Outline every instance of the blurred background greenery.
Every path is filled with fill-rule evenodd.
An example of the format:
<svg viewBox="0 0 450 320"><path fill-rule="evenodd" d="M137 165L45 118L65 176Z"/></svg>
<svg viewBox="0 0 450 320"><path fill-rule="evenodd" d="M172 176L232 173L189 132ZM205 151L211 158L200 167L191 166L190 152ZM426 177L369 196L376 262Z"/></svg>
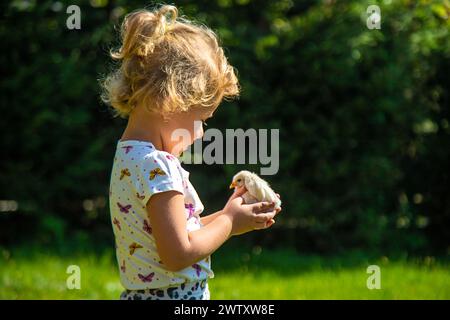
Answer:
<svg viewBox="0 0 450 320"><path fill-rule="evenodd" d="M268 277L281 286L267 284L275 290L243 291L234 295L224 284L237 281L223 276L212 282L221 298L263 297L282 298L450 298L448 263L450 252L450 165L449 89L450 52L449 29L450 1L402 0L364 1L306 0L200 0L175 2L181 13L208 25L218 33L231 63L236 67L243 88L240 100L223 103L207 128L280 128L280 169L277 175L266 177L283 199L283 212L271 230L251 233L234 239L217 253L217 269L233 273L247 270L250 278L260 271L253 269L255 252L261 252ZM118 45L117 26L125 14L152 2L115 0L65 1L12 0L2 2L0 32L3 45L1 89L0 232L0 298L49 298L61 296L59 289L51 293L56 269L64 276L69 257L81 256L101 273L103 264L94 263L96 258L104 260L110 291L67 297L116 298L119 291L113 256L114 241L109 217L108 196L110 172L116 144L127 122L114 117L99 98L99 80L114 67L108 57L109 49ZM390 256L398 260L397 275L409 274L402 269L411 266L411 287L396 287L400 295L392 291L370 295L351 288L346 293L329 294L327 268L344 277L340 284L350 282L344 275L358 266L365 283L365 267L369 261L390 261ZM229 195L228 185L233 174L240 169L258 169L253 165L185 165L208 213L221 209ZM296 287L284 290L278 272L285 268L313 274L299 281ZM75 3L81 8L81 30L66 29L66 7ZM381 8L381 30L368 30L366 9L373 3ZM27 281L35 282L28 271L38 269L44 269L39 282L47 285L31 289ZM415 279L427 279L427 272L437 277L423 284L430 294L414 288ZM279 255L280 267L273 269L269 264L273 255Z"/></svg>

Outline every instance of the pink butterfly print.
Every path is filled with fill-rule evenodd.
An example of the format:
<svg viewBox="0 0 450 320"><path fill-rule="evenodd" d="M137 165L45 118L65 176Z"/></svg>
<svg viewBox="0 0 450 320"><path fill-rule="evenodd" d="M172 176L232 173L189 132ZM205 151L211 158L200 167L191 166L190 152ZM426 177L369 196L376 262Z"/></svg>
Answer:
<svg viewBox="0 0 450 320"><path fill-rule="evenodd" d="M126 271L126 269L125 260L123 260L123 263L120 267L121 270L124 274Z"/></svg>
<svg viewBox="0 0 450 320"><path fill-rule="evenodd" d="M127 214L129 213L129 210L132 206L130 204L126 205L125 206L121 204L118 201L117 204L121 212Z"/></svg>
<svg viewBox="0 0 450 320"><path fill-rule="evenodd" d="M174 160L176 158L174 156L170 155L166 155L166 158L170 160Z"/></svg>
<svg viewBox="0 0 450 320"><path fill-rule="evenodd" d="M147 220L144 220L143 230L150 234L152 234L152 229L148 223Z"/></svg>
<svg viewBox="0 0 450 320"><path fill-rule="evenodd" d="M197 276L200 276L201 269L200 265L196 264L193 264L192 266L196 271Z"/></svg>
<svg viewBox="0 0 450 320"><path fill-rule="evenodd" d="M125 149L125 153L128 154L129 152L133 147L134 146L125 146L121 148Z"/></svg>
<svg viewBox="0 0 450 320"><path fill-rule="evenodd" d="M120 221L116 218L113 219L113 224L116 225L119 230L121 230Z"/></svg>
<svg viewBox="0 0 450 320"><path fill-rule="evenodd" d="M188 203L186 204L185 205L185 209L188 209L189 211L189 215L188 219L189 219L193 216L195 211L194 208L193 204L192 203Z"/></svg>
<svg viewBox="0 0 450 320"><path fill-rule="evenodd" d="M141 274L138 274L139 279L143 282L152 282L153 278L155 274L153 271L151 274L150 272L150 274L146 276Z"/></svg>

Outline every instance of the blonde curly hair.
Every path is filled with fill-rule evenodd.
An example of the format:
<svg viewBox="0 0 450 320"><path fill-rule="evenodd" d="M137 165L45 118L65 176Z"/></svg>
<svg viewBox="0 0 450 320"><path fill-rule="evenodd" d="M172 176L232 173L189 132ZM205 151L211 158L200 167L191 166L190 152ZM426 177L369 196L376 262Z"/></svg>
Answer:
<svg viewBox="0 0 450 320"><path fill-rule="evenodd" d="M240 87L233 67L229 65L215 33L207 27L192 22L184 18L178 17L178 11L176 7L169 5L163 5L158 9L151 11L143 9L131 13L126 16L121 26L121 47L116 51L111 51L111 57L120 62L120 67L105 78L102 83L103 90L102 100L113 108L115 115L126 119L137 105L142 104L151 112L155 112L167 117L171 114L190 110L194 108L201 108L206 111L217 107L223 99L235 98L239 95Z"/></svg>

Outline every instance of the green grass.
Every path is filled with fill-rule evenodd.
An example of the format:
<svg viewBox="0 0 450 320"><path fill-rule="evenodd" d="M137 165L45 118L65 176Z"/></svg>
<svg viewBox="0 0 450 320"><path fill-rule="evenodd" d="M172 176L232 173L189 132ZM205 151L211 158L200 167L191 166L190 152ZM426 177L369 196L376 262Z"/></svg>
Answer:
<svg viewBox="0 0 450 320"><path fill-rule="evenodd" d="M211 299L450 299L450 273L447 261L429 257L423 258L404 258L391 259L384 257L367 258L365 254L354 254L338 257L304 256L292 250L269 250L258 248L252 250L246 249L224 248L213 255L213 265L216 277L210 280ZM122 289L118 279L118 272L115 262L114 253L110 250L96 253L84 250L79 252L59 254L49 252L42 248L29 248L21 247L8 250L0 248L0 299L117 299ZM81 290L68 290L66 286L66 268L72 264L81 267ZM366 269L369 264L378 264L381 269L381 290L369 290L366 286L367 276Z"/></svg>

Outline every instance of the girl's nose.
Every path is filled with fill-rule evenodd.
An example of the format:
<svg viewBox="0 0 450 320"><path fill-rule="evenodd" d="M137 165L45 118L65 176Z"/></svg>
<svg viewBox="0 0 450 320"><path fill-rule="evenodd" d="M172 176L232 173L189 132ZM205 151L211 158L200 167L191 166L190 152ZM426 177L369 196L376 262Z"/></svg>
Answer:
<svg viewBox="0 0 450 320"><path fill-rule="evenodd" d="M194 128L195 128L194 133L194 140L202 138L204 134L203 125L204 124L200 121L196 122Z"/></svg>
<svg viewBox="0 0 450 320"><path fill-rule="evenodd" d="M196 139L200 139L204 136L204 132L202 127L197 134L196 137Z"/></svg>

